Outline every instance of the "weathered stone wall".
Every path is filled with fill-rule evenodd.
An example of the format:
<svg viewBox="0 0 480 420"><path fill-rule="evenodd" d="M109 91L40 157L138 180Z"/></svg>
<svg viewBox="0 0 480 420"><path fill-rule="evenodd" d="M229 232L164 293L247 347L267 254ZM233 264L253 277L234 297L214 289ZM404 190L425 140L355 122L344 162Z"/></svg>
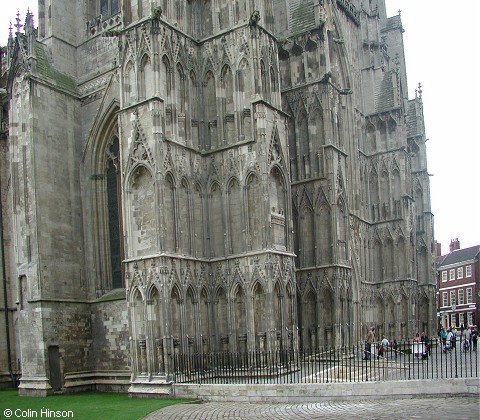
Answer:
<svg viewBox="0 0 480 420"><path fill-rule="evenodd" d="M88 303L71 303L59 302L46 305L42 305L43 341L47 350L49 346L55 345L59 347L63 375L68 372L78 372L87 370L91 370L94 362L93 357L93 346L91 317Z"/></svg>
<svg viewBox="0 0 480 420"><path fill-rule="evenodd" d="M115 300L99 301L91 304L90 308L91 312L92 336L92 360L91 365L93 370L109 372L130 370L131 366L129 320L124 292L117 292Z"/></svg>

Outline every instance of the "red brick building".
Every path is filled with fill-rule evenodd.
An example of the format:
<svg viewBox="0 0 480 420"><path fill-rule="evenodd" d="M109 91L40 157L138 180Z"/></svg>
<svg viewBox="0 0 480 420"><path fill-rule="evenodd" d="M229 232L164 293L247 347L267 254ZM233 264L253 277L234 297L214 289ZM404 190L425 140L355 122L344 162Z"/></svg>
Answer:
<svg viewBox="0 0 480 420"><path fill-rule="evenodd" d="M467 248L461 250L458 238L450 242L450 253L436 257L436 267L438 291L437 315L439 326L449 327L454 325L458 327L462 325L478 325L480 318L479 312L480 290L480 245Z"/></svg>

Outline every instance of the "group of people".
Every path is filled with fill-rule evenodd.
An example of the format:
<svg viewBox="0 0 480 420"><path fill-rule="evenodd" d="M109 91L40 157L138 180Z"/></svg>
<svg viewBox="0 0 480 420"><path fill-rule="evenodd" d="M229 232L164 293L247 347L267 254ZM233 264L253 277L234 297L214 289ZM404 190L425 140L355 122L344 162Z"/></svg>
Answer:
<svg viewBox="0 0 480 420"><path fill-rule="evenodd" d="M426 359L431 353L431 348L430 341L427 335L423 331L421 337L418 331L415 335L414 339L414 343L418 343L416 349L418 349L416 353L415 350L415 346L414 349L414 355L415 355L422 358L422 359Z"/></svg>
<svg viewBox="0 0 480 420"><path fill-rule="evenodd" d="M457 339L461 342L461 351L472 351L476 352L477 348L478 335L478 331L476 327L465 327L461 324L460 331L454 326L447 329L442 327L439 330L438 335L442 351L445 352L456 349ZM425 360L431 353L431 344L427 335L423 331L421 335L417 332L413 340L414 344L414 349L418 349L418 356ZM370 360L374 351L373 347L376 342L375 327L371 327L368 331L365 340L364 356L363 360ZM378 344L377 359L382 358L389 347L393 352L396 359L397 358L398 348L398 344L396 340L391 343L384 335L382 339Z"/></svg>
<svg viewBox="0 0 480 420"><path fill-rule="evenodd" d="M457 337L459 337L461 345L460 350L465 351L472 350L476 352L477 349L478 331L475 327L467 327L465 328L462 323L459 332L455 325L448 328L441 327L438 334L440 341L442 345L442 351L445 352L452 350L456 350Z"/></svg>
<svg viewBox="0 0 480 420"><path fill-rule="evenodd" d="M395 359L397 356L398 348L398 344L395 339L392 344L384 335L382 339L378 344L377 359L383 358L389 346L394 351ZM372 350L372 345L376 342L375 331L375 327L371 327L368 332L365 341L364 360L371 360Z"/></svg>

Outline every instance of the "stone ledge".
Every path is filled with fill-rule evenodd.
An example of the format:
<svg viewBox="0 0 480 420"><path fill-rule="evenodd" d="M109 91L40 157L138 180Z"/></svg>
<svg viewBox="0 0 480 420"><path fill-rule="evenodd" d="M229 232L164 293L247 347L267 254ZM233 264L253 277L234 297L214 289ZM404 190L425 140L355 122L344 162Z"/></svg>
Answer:
<svg viewBox="0 0 480 420"><path fill-rule="evenodd" d="M423 397L446 397L454 395L478 396L480 392L480 384L478 378L463 378L459 379L429 380L391 381L371 382L319 384L282 384L260 385L253 384L223 385L173 384L173 397L210 401L233 402L245 401L252 402L289 403L353 400L400 398Z"/></svg>

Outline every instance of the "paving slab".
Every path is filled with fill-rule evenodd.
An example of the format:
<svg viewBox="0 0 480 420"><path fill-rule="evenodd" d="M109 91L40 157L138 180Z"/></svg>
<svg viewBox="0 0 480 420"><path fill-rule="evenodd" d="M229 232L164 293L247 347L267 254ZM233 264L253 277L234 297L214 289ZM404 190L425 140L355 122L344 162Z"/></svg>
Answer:
<svg viewBox="0 0 480 420"><path fill-rule="evenodd" d="M341 418L370 419L431 419L480 420L480 396L454 396L446 398L398 398L390 399L358 401L333 401L329 402L288 404L282 403L271 404L267 403L209 402L199 403L179 404L167 407L150 414L143 420L182 420L247 419L251 420L262 419L328 419L337 420Z"/></svg>

